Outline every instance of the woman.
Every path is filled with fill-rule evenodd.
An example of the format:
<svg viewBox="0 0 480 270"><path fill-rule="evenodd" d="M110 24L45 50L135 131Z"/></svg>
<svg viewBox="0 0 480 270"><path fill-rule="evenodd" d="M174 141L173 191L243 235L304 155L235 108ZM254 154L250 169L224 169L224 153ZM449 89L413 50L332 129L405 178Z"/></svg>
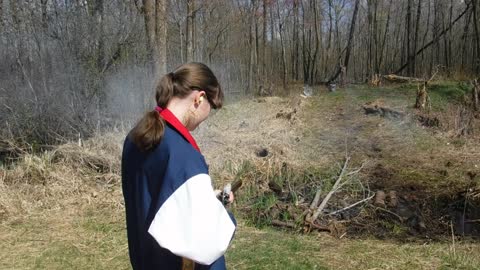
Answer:
<svg viewBox="0 0 480 270"><path fill-rule="evenodd" d="M199 63L189 63L181 66L174 71L164 76L156 85L156 108L141 119L126 138L122 156L122 182L126 211L129 252L133 269L226 269L224 254L234 233L236 224L234 218L230 216L221 202L217 199L208 174L208 167L194 139L189 132L194 130L208 117L210 110L221 108L223 100L223 93L215 76L206 65ZM232 193L229 200L233 200Z"/></svg>

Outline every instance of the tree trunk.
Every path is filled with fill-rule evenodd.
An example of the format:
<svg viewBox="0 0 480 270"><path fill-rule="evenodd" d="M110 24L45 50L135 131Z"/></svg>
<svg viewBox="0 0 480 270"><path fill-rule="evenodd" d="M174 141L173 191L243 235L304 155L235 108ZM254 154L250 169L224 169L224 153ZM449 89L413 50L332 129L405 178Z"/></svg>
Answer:
<svg viewBox="0 0 480 270"><path fill-rule="evenodd" d="M449 59L449 65L452 69L453 68L455 64L455 60L452 53L452 35L453 35L452 31L449 31L448 38L447 46L447 51ZM449 24L451 24L453 19L453 0L450 0L449 20ZM453 70L450 69L449 72L450 75Z"/></svg>
<svg viewBox="0 0 480 270"><path fill-rule="evenodd" d="M42 17L41 21L42 23L42 27L45 31L46 30L48 29L47 18L47 8L48 0L41 0L41 9ZM0 14L1 12L1 6L3 1L4 0L0 1Z"/></svg>
<svg viewBox="0 0 480 270"><path fill-rule="evenodd" d="M332 5L332 0L328 0L328 11L329 25L329 29L327 42L327 46L325 52L323 67L324 69L323 74L326 78L327 75L329 62L331 52L330 52L332 44L333 24Z"/></svg>
<svg viewBox="0 0 480 270"><path fill-rule="evenodd" d="M472 0L473 8L473 15L474 21L473 19L474 24L475 38L475 49L476 55L475 68L475 72L478 77L480 70L480 39L478 27L478 13L477 0Z"/></svg>
<svg viewBox="0 0 480 270"><path fill-rule="evenodd" d="M257 4L256 0L252 0L251 6L251 13L249 14L250 18L249 33L250 56L249 63L249 76L248 91L251 91L256 88L257 84L258 68L258 33L257 22L256 18Z"/></svg>
<svg viewBox="0 0 480 270"><path fill-rule="evenodd" d="M275 53L276 51L275 33L275 22L274 15L273 4L270 4L269 11L270 9L269 15L270 13L270 28L269 26L270 31L271 43L269 47L270 48L269 52L269 70L270 72L266 75L270 78L272 78L273 74L278 71L274 68L274 67L278 66L280 61L276 61L277 58ZM265 68L268 70L268 67Z"/></svg>
<svg viewBox="0 0 480 270"><path fill-rule="evenodd" d="M378 62L379 69L381 65L382 67L384 57L384 53L386 46L387 37L390 26L391 15L391 11L392 1L394 0L390 0L389 5L387 19L385 27L385 31L384 31L382 43L381 47L379 63ZM379 73L379 70L376 72Z"/></svg>
<svg viewBox="0 0 480 270"><path fill-rule="evenodd" d="M267 52L267 47L266 43L267 37L267 22L268 18L267 17L268 15L267 10L267 6L266 1L268 0L263 0L263 4L262 9L263 7L263 14L262 16L263 20L263 24L262 31L263 29L262 42L262 47L261 64L262 84L265 84L266 80L266 72Z"/></svg>
<svg viewBox="0 0 480 270"><path fill-rule="evenodd" d="M194 39L193 31L194 33L194 1L196 0L187 0L187 5L186 36L186 58L187 62L190 62L194 60L193 41L194 43L193 37Z"/></svg>
<svg viewBox="0 0 480 270"><path fill-rule="evenodd" d="M367 54L367 67L366 71L367 71L366 77L369 78L374 74L377 73L378 68L377 37L377 16L378 0L367 0L367 10L368 32L368 38L367 47L368 45Z"/></svg>
<svg viewBox="0 0 480 270"><path fill-rule="evenodd" d="M339 66L336 73L328 80L328 84L336 80L341 73L343 73L342 70L344 70L345 74L348 70L348 65L353 42L353 38L354 34L356 20L358 13L359 6L360 0L356 0L355 3L354 10L350 26L350 29L348 41L345 55L345 59L343 67Z"/></svg>
<svg viewBox="0 0 480 270"><path fill-rule="evenodd" d="M293 43L292 64L292 76L294 80L298 81L299 77L298 77L299 55L299 37L298 32L299 24L298 5L298 1L300 0L294 0L293 3L293 13L294 19L293 17L294 22L293 27Z"/></svg>
<svg viewBox="0 0 480 270"><path fill-rule="evenodd" d="M465 66L468 61L468 57L464 57L466 56L467 44L470 22L472 18L473 8L472 8L466 18L465 23L463 34L461 38L462 42L461 57L461 62L462 72L465 72Z"/></svg>
<svg viewBox="0 0 480 270"><path fill-rule="evenodd" d="M4 17L3 10L4 0L0 0L0 32L1 34L4 30Z"/></svg>
<svg viewBox="0 0 480 270"><path fill-rule="evenodd" d="M281 45L282 59L282 81L284 90L287 90L286 83L287 76L286 59L285 47L284 45L283 24L280 17L280 12L279 3L277 3L277 13L279 25L279 32Z"/></svg>
<svg viewBox="0 0 480 270"><path fill-rule="evenodd" d="M413 72L412 69L412 65L413 61L409 61L413 58L412 56L410 44L411 42L411 17L412 9L413 3L412 5L412 0L408 0L407 3L407 7L406 26L406 37L405 35L406 41L405 39L406 47L406 53L409 64L407 70L407 76L412 76Z"/></svg>
<svg viewBox="0 0 480 270"><path fill-rule="evenodd" d="M450 64L448 50L448 40L449 34L445 35L444 35L443 39L444 43L444 48L443 46L444 52L444 65L448 74L450 70ZM443 7L442 14L442 30L446 29L445 28L446 19L445 12L445 7ZM451 24L451 19L450 22Z"/></svg>
<svg viewBox="0 0 480 270"><path fill-rule="evenodd" d="M480 85L476 78L473 82L472 95L472 103L474 111L479 111L480 109L480 98L479 100Z"/></svg>
<svg viewBox="0 0 480 270"><path fill-rule="evenodd" d="M312 0L312 5L314 17L314 22L315 42L315 47L313 55L310 60L311 61L309 77L309 85L313 85L315 83L316 65L317 61L320 42L319 24L317 8L317 2L316 0Z"/></svg>
<svg viewBox="0 0 480 270"><path fill-rule="evenodd" d="M147 51L147 58L149 63L151 64L155 63L154 54L155 31L155 5L154 0L143 0L143 9L145 28L147 40L147 45L146 43Z"/></svg>
<svg viewBox="0 0 480 270"><path fill-rule="evenodd" d="M424 47L430 29L429 25L431 25L428 23L425 30L422 41L422 47ZM428 5L427 22L430 22L431 14L431 4L429 0L427 3ZM421 56L421 61L423 69L425 69L426 66L424 62L425 56L425 55L422 51Z"/></svg>
<svg viewBox="0 0 480 270"><path fill-rule="evenodd" d="M256 88L259 80L260 79L258 79L260 75L260 54L259 49L260 51L259 41L258 18L256 15L256 13L258 9L258 1L260 0L252 0L254 4L254 22L255 50L255 68L254 83Z"/></svg>
<svg viewBox="0 0 480 270"><path fill-rule="evenodd" d="M304 84L309 84L310 73L311 55L311 48L312 44L311 37L311 26L307 24L306 10L302 1L302 51L303 73L303 78Z"/></svg>
<svg viewBox="0 0 480 270"><path fill-rule="evenodd" d="M374 64L373 71L375 74L379 74L379 68L380 70L379 64L378 45L378 7L379 3L378 0L375 0L374 8L373 21L373 39L374 45L373 49L374 51Z"/></svg>
<svg viewBox="0 0 480 270"><path fill-rule="evenodd" d="M104 22L103 24L104 9L103 0L95 0L95 3L93 13L96 24L97 38L96 43L97 57L96 62L97 66L97 70L101 71L104 67L105 61L104 35Z"/></svg>
<svg viewBox="0 0 480 270"><path fill-rule="evenodd" d="M18 31L20 28L20 24L21 22L19 18L19 10L17 5L18 5L17 1L9 1L11 17L13 22L13 28Z"/></svg>
<svg viewBox="0 0 480 270"><path fill-rule="evenodd" d="M156 0L156 51L156 74L162 75L167 73L167 49L166 51L167 43L167 16L166 12L167 8L167 0Z"/></svg>
<svg viewBox="0 0 480 270"><path fill-rule="evenodd" d="M413 48L413 52L415 52L417 51L418 39L419 30L420 26L421 10L421 6L422 0L418 0L417 11L415 26L415 32ZM413 54L411 61L412 61L412 76L416 76L416 54Z"/></svg>

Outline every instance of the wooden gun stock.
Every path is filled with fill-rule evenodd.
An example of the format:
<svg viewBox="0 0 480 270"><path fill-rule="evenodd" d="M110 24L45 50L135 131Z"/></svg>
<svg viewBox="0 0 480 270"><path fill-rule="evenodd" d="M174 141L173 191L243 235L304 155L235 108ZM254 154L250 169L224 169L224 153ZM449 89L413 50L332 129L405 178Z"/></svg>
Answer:
<svg viewBox="0 0 480 270"><path fill-rule="evenodd" d="M230 202L229 201L230 192L235 192L241 187L243 183L241 179L238 179L233 182L226 185L223 190L221 194L221 200L224 205L226 205Z"/></svg>

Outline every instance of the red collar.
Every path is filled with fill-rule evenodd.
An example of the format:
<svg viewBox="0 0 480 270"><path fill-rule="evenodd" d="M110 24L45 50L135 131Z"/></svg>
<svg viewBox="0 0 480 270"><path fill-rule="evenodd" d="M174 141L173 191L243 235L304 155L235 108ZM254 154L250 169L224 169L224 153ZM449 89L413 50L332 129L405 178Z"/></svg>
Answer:
<svg viewBox="0 0 480 270"><path fill-rule="evenodd" d="M195 140L187 129L177 118L171 111L167 109L163 109L160 113L160 114L164 120L168 123L182 135L196 150L200 152L200 150Z"/></svg>

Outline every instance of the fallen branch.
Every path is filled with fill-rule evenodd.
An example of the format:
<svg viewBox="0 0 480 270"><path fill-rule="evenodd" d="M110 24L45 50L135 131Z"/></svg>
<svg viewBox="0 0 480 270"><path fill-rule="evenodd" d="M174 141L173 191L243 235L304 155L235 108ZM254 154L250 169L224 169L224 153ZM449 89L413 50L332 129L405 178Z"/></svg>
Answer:
<svg viewBox="0 0 480 270"><path fill-rule="evenodd" d="M372 101L374 102L369 102L364 105L363 108L365 112L365 114L373 114L392 119L400 119L404 118L406 114L403 112L397 111L381 105L379 101Z"/></svg>
<svg viewBox="0 0 480 270"><path fill-rule="evenodd" d="M318 188L315 196L313 201L312 202L310 206L311 211L312 210L316 207L317 207L320 197L321 193L321 188Z"/></svg>
<svg viewBox="0 0 480 270"><path fill-rule="evenodd" d="M381 77L388 81L396 83L417 82L421 82L425 81L423 79L411 77L401 76L393 74L388 74L390 75L384 75Z"/></svg>
<svg viewBox="0 0 480 270"><path fill-rule="evenodd" d="M307 218L307 222L312 223L316 220L325 207L332 196L336 191L337 191L347 167L350 159L348 156L345 161L344 165L339 176L334 185L330 191L324 199L320 205L310 218Z"/></svg>
<svg viewBox="0 0 480 270"><path fill-rule="evenodd" d="M359 201L344 208L339 210L337 210L328 214L328 216L334 215L342 212L352 208L360 204L370 200L376 195L374 194L364 199Z"/></svg>
<svg viewBox="0 0 480 270"><path fill-rule="evenodd" d="M316 230L322 231L326 231L331 232L331 229L329 227L316 224L312 222L307 222L307 225L311 228L318 229Z"/></svg>

